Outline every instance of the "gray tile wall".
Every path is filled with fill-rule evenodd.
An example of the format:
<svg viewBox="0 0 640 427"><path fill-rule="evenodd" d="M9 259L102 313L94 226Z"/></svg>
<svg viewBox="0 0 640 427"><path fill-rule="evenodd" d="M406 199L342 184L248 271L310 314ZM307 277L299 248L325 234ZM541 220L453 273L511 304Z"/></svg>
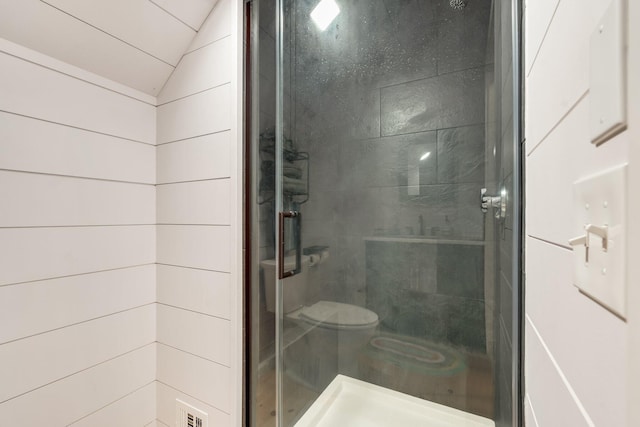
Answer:
<svg viewBox="0 0 640 427"><path fill-rule="evenodd" d="M366 306L376 312L385 331L448 344L474 351L484 352L486 346L484 296L484 249L481 245L413 243L366 241L366 269L367 290Z"/></svg>
<svg viewBox="0 0 640 427"><path fill-rule="evenodd" d="M303 207L304 245L330 245L331 257L326 263L313 268L309 299L328 299L365 305L367 278L364 237L376 234L399 235L420 234L421 216L423 234L451 238L483 240L483 216L478 207L479 193L484 184L485 134L485 62L490 0L473 0L462 12L454 12L445 1L415 0L387 2L380 0L353 0L345 7L325 32L319 32L307 17L317 1L296 1L293 63L285 63L285 68L293 70L293 138L311 157L310 180L311 198ZM418 160L426 153L431 153L423 160Z"/></svg>
<svg viewBox="0 0 640 427"><path fill-rule="evenodd" d="M403 134L432 130L451 128L474 124L484 123L484 88L483 67L479 67L386 87L381 88L381 128L383 136Z"/></svg>

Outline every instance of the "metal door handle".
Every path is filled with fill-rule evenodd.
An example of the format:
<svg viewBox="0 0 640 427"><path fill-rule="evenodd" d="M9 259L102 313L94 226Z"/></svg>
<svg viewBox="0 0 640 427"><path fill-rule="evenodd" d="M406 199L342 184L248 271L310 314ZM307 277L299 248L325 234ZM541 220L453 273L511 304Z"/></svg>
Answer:
<svg viewBox="0 0 640 427"><path fill-rule="evenodd" d="M301 267L301 213L297 211L287 211L285 212L279 212L278 249L278 278L282 279L290 277L301 272ZM285 264L284 260L285 248L285 235L284 228L286 218L291 218L295 220L295 225L296 251L295 255L296 261L294 270L285 271Z"/></svg>
<svg viewBox="0 0 640 427"><path fill-rule="evenodd" d="M483 213L486 213L490 207L496 209L495 216L496 219L503 219L506 217L507 201L507 197L506 190L503 189L500 196L492 196L486 195L487 189L482 187L481 192L481 209Z"/></svg>

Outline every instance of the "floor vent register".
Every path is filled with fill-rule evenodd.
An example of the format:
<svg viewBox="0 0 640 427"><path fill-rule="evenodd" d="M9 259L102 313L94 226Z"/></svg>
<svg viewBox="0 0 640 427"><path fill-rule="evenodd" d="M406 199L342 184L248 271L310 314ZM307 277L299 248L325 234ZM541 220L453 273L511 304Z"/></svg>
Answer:
<svg viewBox="0 0 640 427"><path fill-rule="evenodd" d="M208 414L176 398L176 427L208 427Z"/></svg>

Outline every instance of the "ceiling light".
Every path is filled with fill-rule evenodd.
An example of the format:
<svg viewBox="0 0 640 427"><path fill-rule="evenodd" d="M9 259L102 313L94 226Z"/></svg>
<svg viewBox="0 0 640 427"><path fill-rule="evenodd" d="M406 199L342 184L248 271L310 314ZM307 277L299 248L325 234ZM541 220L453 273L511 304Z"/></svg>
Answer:
<svg viewBox="0 0 640 427"><path fill-rule="evenodd" d="M318 28L323 32L335 18L339 14L340 10L338 6L334 0L321 0L319 4L315 7L310 16L313 20Z"/></svg>
<svg viewBox="0 0 640 427"><path fill-rule="evenodd" d="M431 153L429 152L424 153L420 158L420 161L422 161L426 159L430 156Z"/></svg>

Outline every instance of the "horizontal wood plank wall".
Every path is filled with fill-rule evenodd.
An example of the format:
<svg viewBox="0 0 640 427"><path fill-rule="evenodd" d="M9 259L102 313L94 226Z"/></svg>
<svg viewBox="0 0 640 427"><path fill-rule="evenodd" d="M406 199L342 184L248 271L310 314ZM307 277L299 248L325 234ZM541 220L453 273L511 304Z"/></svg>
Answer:
<svg viewBox="0 0 640 427"><path fill-rule="evenodd" d="M588 176L627 162L629 145L638 141L632 141L628 130L597 147L590 142L589 129L589 38L610 3L593 0L560 0L544 1L528 0L525 9L525 79L526 231L525 406L526 426L538 427L561 425L582 426L626 426L627 400L627 324L578 290L573 284L574 255L568 240L575 236L575 217L573 203L573 183Z"/></svg>
<svg viewBox="0 0 640 427"><path fill-rule="evenodd" d="M233 201L233 164L236 160L232 83L235 54L231 33L232 7L236 0L219 0L159 96L157 120L158 145L157 150L157 298L157 424L172 426L175 418L175 400L179 398L209 414L209 425L232 426L236 404L233 389L237 375L241 375L232 350L234 335L232 328L235 312L232 308L236 290L231 283L234 271L233 238L234 211L230 208Z"/></svg>
<svg viewBox="0 0 640 427"><path fill-rule="evenodd" d="M0 262L0 425L25 426L143 426L155 422L156 336L156 270L155 165L156 158L155 105L103 86L104 79L19 47L0 40Z"/></svg>

